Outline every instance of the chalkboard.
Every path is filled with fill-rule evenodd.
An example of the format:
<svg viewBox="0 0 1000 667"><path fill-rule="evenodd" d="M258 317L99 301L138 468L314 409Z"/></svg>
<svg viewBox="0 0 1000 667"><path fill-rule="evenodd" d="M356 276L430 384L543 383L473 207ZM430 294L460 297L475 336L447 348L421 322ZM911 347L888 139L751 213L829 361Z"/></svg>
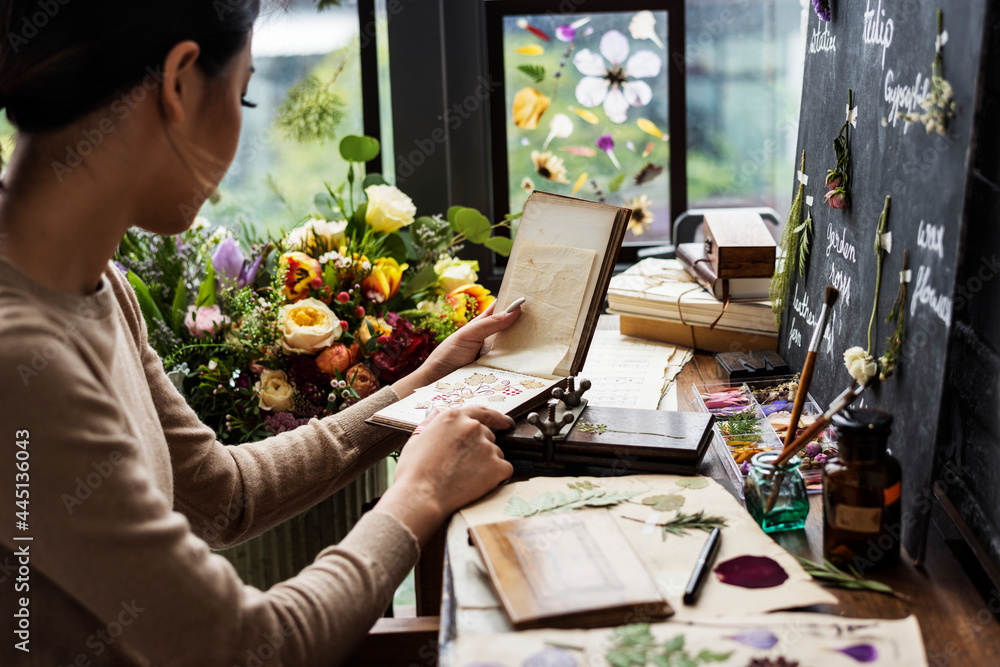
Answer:
<svg viewBox="0 0 1000 667"><path fill-rule="evenodd" d="M982 59L988 0L832 0L832 22L824 22L809 10L803 91L798 136L798 155L805 151L806 193L813 195L813 233L806 275L791 284L781 330L781 351L793 366L801 368L828 284L841 290L817 362L811 393L825 406L851 383L842 354L853 345L866 348L876 286L877 258L874 248L877 223L887 194L893 196L887 230L892 233L891 250L884 258L871 352L878 359L895 325L884 322L898 294L904 250L908 251L910 273L902 361L896 373L866 392L856 405L883 408L895 416L890 448L904 468L902 540L910 555L921 559L933 500L934 464L956 294L956 277L968 214L968 192L981 92ZM943 9L943 74L953 87L956 110L945 137L897 117L900 112L920 112L919 102L926 96L938 37L937 9ZM851 153L849 208L837 211L824 203L826 173L837 164L833 143L847 115L848 89L852 89L858 124L848 130Z"/></svg>

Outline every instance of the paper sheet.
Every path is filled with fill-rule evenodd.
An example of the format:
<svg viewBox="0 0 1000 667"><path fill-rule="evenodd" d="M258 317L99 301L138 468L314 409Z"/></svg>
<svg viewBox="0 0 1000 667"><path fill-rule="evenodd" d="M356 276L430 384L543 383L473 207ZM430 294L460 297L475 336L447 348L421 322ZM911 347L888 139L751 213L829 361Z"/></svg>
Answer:
<svg viewBox="0 0 1000 667"><path fill-rule="evenodd" d="M855 619L812 613L786 613L743 616L687 624L670 621L649 626L655 641L659 645L679 635L684 636L684 647L692 658L705 649L717 654L730 654L725 661L710 663L719 666L746 667L754 659L769 658L775 665L782 656L788 664L830 667L856 667L862 663L878 667L926 667L927 661L918 621L914 616L899 620ZM540 630L500 634L461 634L457 641L451 666L460 667L487 664L498 667L519 667L530 664L549 665L575 664L593 666L607 666L606 657L613 645L613 630L599 629L590 631Z"/></svg>
<svg viewBox="0 0 1000 667"><path fill-rule="evenodd" d="M668 382L666 377L671 359L678 350L675 346L628 337L612 330L596 330L581 377L590 380L594 386L585 394L591 406L614 407L656 410Z"/></svg>
<svg viewBox="0 0 1000 667"><path fill-rule="evenodd" d="M522 296L526 298L519 320L510 328L497 335L487 353L478 361L479 365L548 378L555 378L554 372L567 355L576 337L576 324L583 306L587 283L595 265L596 253L592 250L524 240L518 247L518 253L507 270L509 283L505 287L512 301ZM497 302L497 308L504 308L507 304Z"/></svg>
<svg viewBox="0 0 1000 667"><path fill-rule="evenodd" d="M707 478L666 475L637 475L605 478L540 477L504 486L477 503L460 512L470 526L513 519L503 511L513 495L529 501L544 492L568 492L567 483L588 479L605 490L641 490L641 494L629 501L610 508L619 526L675 610L677 620L693 620L737 614L754 614L816 604L836 604L837 598L814 582L791 555L764 533L734 497L715 481ZM645 531L645 523L653 510L641 502L646 496L678 494L684 497L683 512L690 515L702 509L707 515L723 517L727 523L723 530L717 564L742 555L765 556L774 560L788 575L788 579L776 587L751 589L723 583L712 575L704 585L697 606L682 605L683 590L708 534L699 530L690 531L684 536L670 535L663 541L661 528ZM692 489L679 486L677 481L703 479L708 483L704 488ZM660 524L676 515L675 511L658 512ZM462 605L460 593L456 590L456 601ZM577 511L604 511L586 509Z"/></svg>

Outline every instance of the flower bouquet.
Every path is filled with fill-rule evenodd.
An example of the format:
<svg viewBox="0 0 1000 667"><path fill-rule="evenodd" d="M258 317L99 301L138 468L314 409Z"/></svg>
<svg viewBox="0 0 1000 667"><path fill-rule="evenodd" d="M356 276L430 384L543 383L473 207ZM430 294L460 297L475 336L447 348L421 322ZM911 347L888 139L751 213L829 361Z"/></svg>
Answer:
<svg viewBox="0 0 1000 667"><path fill-rule="evenodd" d="M342 140L339 151L350 164L346 183L315 196L315 214L278 238L262 238L245 224L232 232L199 217L188 232L169 238L130 229L114 258L134 289L147 325L150 345L162 357L166 372L204 423L212 427L223 444L240 444L280 433L342 409L414 371L443 339L489 307L494 299L477 281L478 263L455 258L464 243L482 244L507 256L512 244L509 237L494 233L506 224L493 225L477 210L453 206L445 216L417 216L412 200L377 174L364 175L364 165L378 155L379 143L373 138L353 136Z"/></svg>

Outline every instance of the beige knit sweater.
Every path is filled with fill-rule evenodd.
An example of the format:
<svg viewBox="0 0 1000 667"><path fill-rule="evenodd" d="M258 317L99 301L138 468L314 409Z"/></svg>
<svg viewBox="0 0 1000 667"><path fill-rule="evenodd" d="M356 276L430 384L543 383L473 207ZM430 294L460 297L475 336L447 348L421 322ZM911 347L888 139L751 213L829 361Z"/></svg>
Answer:
<svg viewBox="0 0 1000 667"><path fill-rule="evenodd" d="M147 344L145 325L134 294L123 275L110 263L96 292L81 298L45 289L0 258L0 580L0 665L39 665L332 665L341 660L387 607L394 590L417 560L418 544L412 533L392 515L370 511L341 544L328 548L301 574L265 592L243 585L230 563L210 551L247 540L303 511L334 492L401 444L399 439L362 421L397 398L389 387L343 413L254 444L227 448L216 441L165 375L161 360Z"/></svg>

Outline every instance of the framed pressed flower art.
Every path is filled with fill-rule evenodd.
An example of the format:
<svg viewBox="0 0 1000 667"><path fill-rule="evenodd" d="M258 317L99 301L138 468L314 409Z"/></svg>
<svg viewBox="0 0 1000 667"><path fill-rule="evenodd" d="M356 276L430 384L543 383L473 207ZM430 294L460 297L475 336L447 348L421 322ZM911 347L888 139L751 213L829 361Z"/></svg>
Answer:
<svg viewBox="0 0 1000 667"><path fill-rule="evenodd" d="M490 102L495 219L520 211L528 194L535 189L629 207L634 211L625 244L641 244L650 228L668 239L671 222L687 208L684 69L684 4L682 0L589 0L585 3L513 0L485 0L489 78L496 83ZM569 5L586 11L564 11Z"/></svg>

